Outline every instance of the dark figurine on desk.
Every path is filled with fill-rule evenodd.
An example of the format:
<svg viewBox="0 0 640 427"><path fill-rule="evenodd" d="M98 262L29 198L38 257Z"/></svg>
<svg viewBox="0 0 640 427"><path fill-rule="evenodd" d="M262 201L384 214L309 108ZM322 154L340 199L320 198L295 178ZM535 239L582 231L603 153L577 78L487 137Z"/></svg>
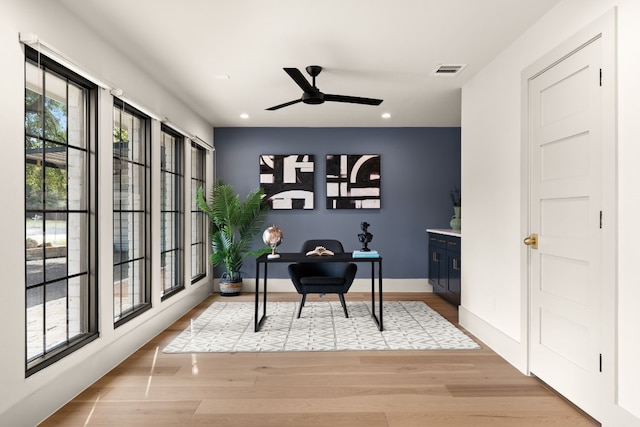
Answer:
<svg viewBox="0 0 640 427"><path fill-rule="evenodd" d="M366 222L362 222L360 225L363 232L358 234L358 238L361 243L363 243L363 247L360 250L366 252L371 250L368 247L368 242L369 244L372 240L373 236L369 231L368 233L368 228L370 224Z"/></svg>

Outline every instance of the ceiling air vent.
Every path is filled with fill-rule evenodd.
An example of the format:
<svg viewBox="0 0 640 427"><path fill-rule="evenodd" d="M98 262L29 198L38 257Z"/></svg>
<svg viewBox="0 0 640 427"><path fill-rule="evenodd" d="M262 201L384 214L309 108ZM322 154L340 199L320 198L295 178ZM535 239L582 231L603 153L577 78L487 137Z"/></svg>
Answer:
<svg viewBox="0 0 640 427"><path fill-rule="evenodd" d="M431 72L430 76L455 76L460 73L460 72L467 64L440 64Z"/></svg>

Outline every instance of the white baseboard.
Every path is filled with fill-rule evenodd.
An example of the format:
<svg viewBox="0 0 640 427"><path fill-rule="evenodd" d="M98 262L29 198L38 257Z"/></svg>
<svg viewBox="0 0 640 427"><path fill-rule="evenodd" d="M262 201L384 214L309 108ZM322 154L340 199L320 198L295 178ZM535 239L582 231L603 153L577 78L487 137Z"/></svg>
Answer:
<svg viewBox="0 0 640 427"><path fill-rule="evenodd" d="M383 292L432 292L432 286L428 284L428 278L408 279L393 279L383 278ZM295 288L289 278L269 278L267 284L269 292L295 292ZM363 278L361 279L355 279L350 291L357 292L370 292L371 288L371 278ZM255 278L243 278L243 292L255 292ZM376 291L378 290L378 281L376 277L375 283ZM218 283L220 282L216 280L216 290L219 290Z"/></svg>
<svg viewBox="0 0 640 427"><path fill-rule="evenodd" d="M494 351L517 369L528 375L527 354L527 348L525 343L517 341L502 332L461 305L458 312L460 325L488 346Z"/></svg>

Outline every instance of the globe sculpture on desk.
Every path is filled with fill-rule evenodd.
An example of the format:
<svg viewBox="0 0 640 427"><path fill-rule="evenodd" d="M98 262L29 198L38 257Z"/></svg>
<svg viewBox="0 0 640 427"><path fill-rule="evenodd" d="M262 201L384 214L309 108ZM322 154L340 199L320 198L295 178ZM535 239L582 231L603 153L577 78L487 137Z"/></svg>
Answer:
<svg viewBox="0 0 640 427"><path fill-rule="evenodd" d="M281 256L275 252L276 247L280 245L283 239L283 234L281 229L274 225L272 225L266 229L263 233L263 240L265 244L271 248L272 253L267 256L267 258L272 259L278 258Z"/></svg>

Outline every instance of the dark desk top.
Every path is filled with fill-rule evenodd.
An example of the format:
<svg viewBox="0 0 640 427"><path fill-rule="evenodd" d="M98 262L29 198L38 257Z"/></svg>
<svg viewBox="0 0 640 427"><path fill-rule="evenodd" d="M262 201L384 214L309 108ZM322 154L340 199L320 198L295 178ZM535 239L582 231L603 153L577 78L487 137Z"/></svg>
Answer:
<svg viewBox="0 0 640 427"><path fill-rule="evenodd" d="M259 263L281 263L304 262L380 262L383 257L362 257L354 258L351 252L337 253L331 256L307 256L304 254L299 252L291 253L285 253L279 252L280 257L271 259L267 258L267 254L262 255L255 260Z"/></svg>

